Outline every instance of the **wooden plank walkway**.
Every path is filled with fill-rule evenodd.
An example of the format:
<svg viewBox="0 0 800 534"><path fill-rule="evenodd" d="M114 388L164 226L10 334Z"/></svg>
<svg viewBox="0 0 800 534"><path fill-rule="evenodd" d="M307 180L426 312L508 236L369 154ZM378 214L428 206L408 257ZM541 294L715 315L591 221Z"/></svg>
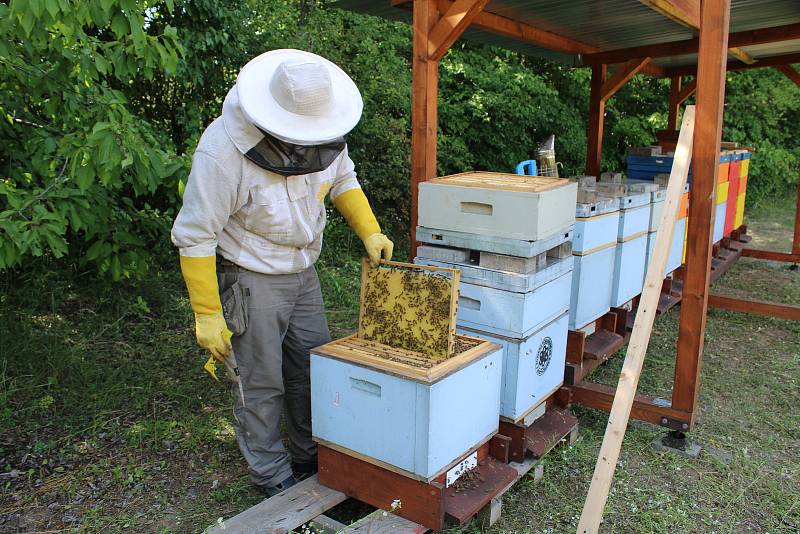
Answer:
<svg viewBox="0 0 800 534"><path fill-rule="evenodd" d="M315 474L283 492L270 498L211 528L206 532L216 534L258 533L281 534L287 533L301 525L313 520L331 508L347 499L345 494L320 485Z"/></svg>

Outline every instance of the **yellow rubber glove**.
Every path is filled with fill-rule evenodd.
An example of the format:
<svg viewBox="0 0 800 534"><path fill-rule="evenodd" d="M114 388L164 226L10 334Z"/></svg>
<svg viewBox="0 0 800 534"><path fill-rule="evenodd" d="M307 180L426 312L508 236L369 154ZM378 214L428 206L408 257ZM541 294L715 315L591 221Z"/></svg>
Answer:
<svg viewBox="0 0 800 534"><path fill-rule="evenodd" d="M344 217L348 224L363 242L367 253L372 263L377 264L380 259L390 260L393 252L393 243L382 233L379 225L370 207L366 197L360 188L355 188L338 195L333 202L337 209Z"/></svg>
<svg viewBox="0 0 800 534"><path fill-rule="evenodd" d="M230 340L233 334L227 327L222 311L216 272L216 258L212 256L208 257L192 257L180 256L181 269L189 294L191 306L195 313L196 331L196 337L199 345L211 352L216 360L223 362L225 358L232 350Z"/></svg>
<svg viewBox="0 0 800 534"><path fill-rule="evenodd" d="M388 237L381 233L375 233L368 237L364 242L365 249L370 260L373 265L377 265L380 259L391 260L393 251L393 243Z"/></svg>

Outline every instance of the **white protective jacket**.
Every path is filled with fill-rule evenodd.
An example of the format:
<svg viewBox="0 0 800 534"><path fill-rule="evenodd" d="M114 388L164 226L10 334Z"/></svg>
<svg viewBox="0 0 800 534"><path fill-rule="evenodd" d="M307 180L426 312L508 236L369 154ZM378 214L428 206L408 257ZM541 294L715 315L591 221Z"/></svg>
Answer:
<svg viewBox="0 0 800 534"><path fill-rule="evenodd" d="M243 156L262 139L262 133L245 119L238 102L237 89L235 85L225 98L222 116L214 120L203 133L193 157L192 167L183 197L183 205L173 225L171 237L182 256L205 257L217 254L246 269L264 274L284 274L301 272L315 263L321 251L323 230L326 224L325 195L330 193L331 200L348 190L360 187L346 148L325 171L302 175L285 177L261 168Z"/></svg>

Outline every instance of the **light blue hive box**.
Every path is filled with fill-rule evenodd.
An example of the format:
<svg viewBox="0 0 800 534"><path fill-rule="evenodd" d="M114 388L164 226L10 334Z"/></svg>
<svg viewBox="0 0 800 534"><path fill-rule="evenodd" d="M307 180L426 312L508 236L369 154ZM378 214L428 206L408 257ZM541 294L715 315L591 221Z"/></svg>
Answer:
<svg viewBox="0 0 800 534"><path fill-rule="evenodd" d="M581 203L576 206L576 220L573 244L574 262L572 276L568 323L570 329L580 328L600 317L609 311L612 291L616 242L620 224L619 199L603 199L593 203Z"/></svg>
<svg viewBox="0 0 800 534"><path fill-rule="evenodd" d="M500 416L517 423L563 384L568 326L568 313L565 312L540 330L523 339L497 336L459 326L457 331L495 342L503 346L503 375L501 393Z"/></svg>
<svg viewBox="0 0 800 534"><path fill-rule="evenodd" d="M651 192L630 194L619 198L621 209L615 251L615 262L610 306L620 306L629 301L641 292L647 256L647 235L651 220Z"/></svg>
<svg viewBox="0 0 800 534"><path fill-rule="evenodd" d="M567 271L538 286L535 290L524 293L509 291L465 282L461 281L457 317L457 324L469 328L507 337L527 337L568 310L570 302L570 288L573 274Z"/></svg>
<svg viewBox="0 0 800 534"><path fill-rule="evenodd" d="M621 306L632 299L642 291L645 270L647 258L647 233L642 233L637 237L617 244L615 248L615 258L614 277L612 289L611 305L615 307Z"/></svg>
<svg viewBox="0 0 800 534"><path fill-rule="evenodd" d="M313 438L329 447L405 474L410 477L428 482L445 472L469 452L486 441L498 431L503 354L500 345L472 338L476 346L428 369L376 356L374 350L360 345L363 341L351 336L311 350L311 389ZM396 350L380 344L383 350Z"/></svg>
<svg viewBox="0 0 800 534"><path fill-rule="evenodd" d="M724 231L727 208L727 201L721 203L715 204L714 229L713 232L713 243L715 244L721 241L724 236Z"/></svg>
<svg viewBox="0 0 800 534"><path fill-rule="evenodd" d="M671 246L665 269L665 274L670 274L682 264L683 247L687 218L683 218L676 221L675 229L673 237L673 241ZM648 266L652 258L657 232L652 232L648 234L646 266Z"/></svg>

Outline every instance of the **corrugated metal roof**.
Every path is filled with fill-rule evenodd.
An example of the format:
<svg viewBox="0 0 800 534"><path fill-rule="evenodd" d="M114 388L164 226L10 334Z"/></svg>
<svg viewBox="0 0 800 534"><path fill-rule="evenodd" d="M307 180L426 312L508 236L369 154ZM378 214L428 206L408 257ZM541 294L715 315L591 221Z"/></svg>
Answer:
<svg viewBox="0 0 800 534"><path fill-rule="evenodd" d="M689 39L695 35L694 31L666 17L636 0L493 0L486 6L486 11L573 39L604 50L610 50ZM731 15L731 32L754 30L800 22L800 0L732 0ZM464 33L463 38L573 65L580 64L577 55L557 52L472 27ZM390 0L338 0L334 6L397 20L411 21L410 9L392 7ZM757 58L796 52L800 52L800 40L745 47L746 51ZM668 58L657 58L654 63L664 66L676 66L696 64L696 53Z"/></svg>

